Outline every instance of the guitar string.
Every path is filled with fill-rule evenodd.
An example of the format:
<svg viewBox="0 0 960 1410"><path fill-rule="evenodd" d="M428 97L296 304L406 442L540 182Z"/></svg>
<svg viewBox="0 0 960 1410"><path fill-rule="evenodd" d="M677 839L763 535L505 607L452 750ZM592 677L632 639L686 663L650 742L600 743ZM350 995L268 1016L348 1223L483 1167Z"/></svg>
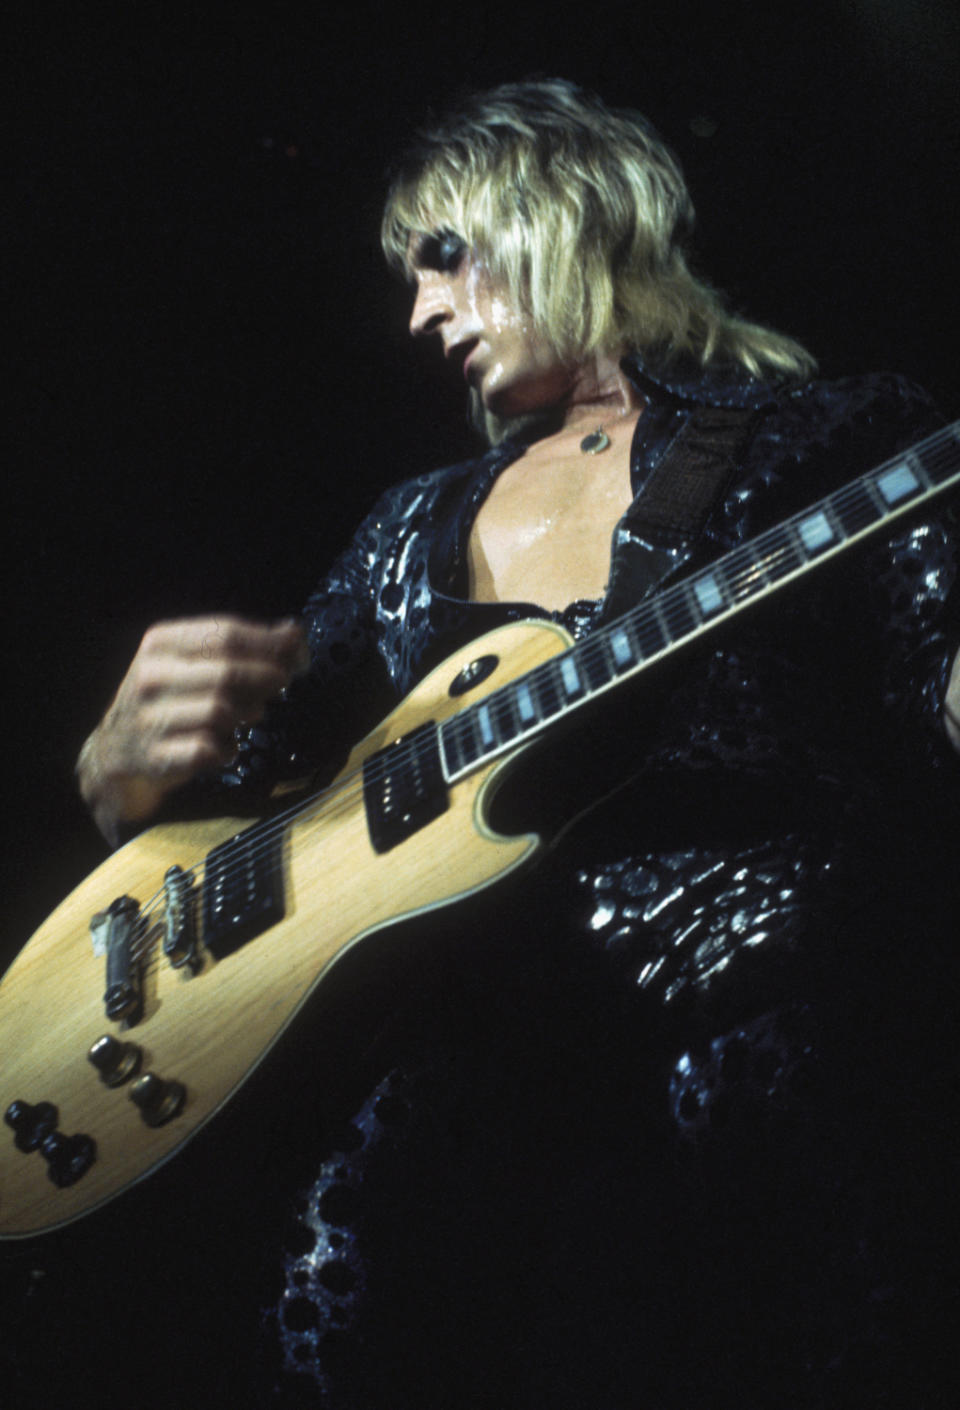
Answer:
<svg viewBox="0 0 960 1410"><path fill-rule="evenodd" d="M253 832L252 848L240 847L244 856L253 849L255 861L262 856L292 823L306 820L311 810L319 812L328 798L342 805L331 812L332 819L347 811L358 794L362 792L362 769L356 769L308 798L257 824L220 844L226 848ZM137 930L141 949L132 951L133 960L141 959L147 948L154 948L157 937L152 935L157 925L163 926L166 898L165 889L159 888L142 909L137 921ZM185 876L195 882L205 875L210 852L189 866L183 868ZM242 859L232 865L227 861L218 873L227 884L248 867ZM359 778L359 788L355 786Z"/></svg>
<svg viewBox="0 0 960 1410"><path fill-rule="evenodd" d="M736 598L751 581L755 583L759 564L770 573L780 568L785 558L798 560L798 567L810 566L814 560L799 558L796 544L790 540L789 530L817 511L818 506L812 506L717 561L712 570L721 574ZM349 807L357 796L349 787L361 776L358 772L338 782L338 787L323 792L287 814L275 817L263 824L261 839L250 838L233 870L226 859L218 874L226 880L248 864L243 859L273 844L277 831L284 828L301 813L321 804L327 795ZM683 583L665 593L658 603L663 620L672 624L670 646L680 644L690 632L689 623L694 619L694 631L699 629L695 619L690 616L689 583ZM831 507L840 513L865 496L872 515L878 510L866 489L866 482L883 474L886 467L882 466L820 502L823 507ZM599 638L589 639L572 649L587 669L592 662L601 661L609 681L609 670L603 657L605 637L619 624L615 623ZM495 711L498 704L507 706L516 682L511 682L484 698L489 710ZM645 615L652 620L655 614L649 602L626 614L619 623L637 628L640 619ZM557 657L524 675L523 679L542 685L545 672L556 671ZM473 760L472 764L480 764L523 736L521 735L498 741L494 749L483 752ZM948 427L931 439L933 443L951 440L951 449L955 451L955 427ZM392 765L402 767L412 753L410 745L391 756ZM446 722L455 729L467 717L475 712L473 707ZM888 515L882 512L880 517L864 527L872 530L880 528ZM773 541L773 551L762 554L756 552L768 541ZM189 871L194 877L205 867L206 858ZM929 498L942 486L936 485L922 497ZM637 667L646 664L653 655L634 662ZM753 586L750 594L741 605L746 605L757 592ZM927 461L926 467L930 472L940 468ZM150 906L163 900L159 891ZM889 462L892 467L903 462L902 457ZM929 457L931 443L923 446ZM940 448L938 444L932 444L934 452ZM331 814L334 818L341 809L337 809ZM541 716L540 724L550 716Z"/></svg>
<svg viewBox="0 0 960 1410"><path fill-rule="evenodd" d="M736 600L748 585L755 583L758 567L768 575L780 569L786 559L798 558L797 546L790 540L789 530L817 511L815 506L800 513L759 537L750 544L718 561L713 570L722 576ZM658 604L663 620L670 624L672 637L687 635L691 618L688 583L678 585L662 597ZM866 494L871 513L876 514L876 507L864 487L869 475L838 491L822 503L841 513ZM576 648L581 663L588 669L591 664L602 662L606 674L606 663L603 657L605 632L600 639L590 639ZM495 710L498 704L506 704L516 682L512 682L485 698L488 709ZM651 604L641 604L648 612L629 612L621 621L636 628L643 614L653 620L655 610ZM525 679L535 679L557 662L555 657L546 667L536 668ZM402 750L392 756L393 762L402 766L410 753ZM933 441L954 439L952 428L945 428ZM773 552L757 553L767 540L773 540ZM880 528L887 514L869 524L870 529ZM497 748L508 747L515 737L497 742ZM286 826L286 819L271 820L278 826ZM870 474L875 478L884 472L883 466ZM799 559L798 567L808 566L811 561ZM479 762L492 751L487 751L472 762ZM462 712L461 720L472 713L472 709ZM633 664L640 665L648 658L642 658ZM901 464L902 458L890 464ZM264 845L269 845L269 839L265 838ZM456 719L449 723L456 727ZM345 801L352 803L352 796Z"/></svg>
<svg viewBox="0 0 960 1410"><path fill-rule="evenodd" d="M760 564L768 577L782 566L785 559L794 559L801 568L812 565L817 559L802 559L789 531L820 510L830 507L841 515L864 497L873 516L878 510L865 485L904 462L902 455L844 487L731 552L704 571L719 574L732 592L733 606L744 606L760 593L754 585ZM555 674L560 660L568 654L576 655L588 671L591 663L601 662L608 680L610 676L604 655L606 638L619 626L638 628L645 616L653 624L658 609L665 623L678 623L670 633L676 638L649 656L632 663L640 668L700 629L696 619L691 632L690 581L684 581L653 601L635 607L597 637L589 638L524 674L522 679L542 688L546 674ZM319 811L328 799L335 805L325 814L331 821L352 806L363 787L361 768L304 801L258 826L253 824L238 861L233 865L225 859L217 874L227 882L248 866L247 857L261 855L293 821L304 820L312 808ZM924 467L932 476L956 457L957 425L948 426L917 448L925 453ZM483 701L444 722L454 730L483 703L493 714L498 704L507 704L517 682L512 681L492 692ZM165 902L162 889L146 905L137 924L146 944L157 923L146 924ZM471 763L478 766L523 737L523 732L478 755ZM413 745L392 754L391 767L402 767L412 757ZM863 527L871 531L881 528L885 520L893 516L895 505ZM194 879L206 870L207 857L185 870ZM928 500L949 483L935 484L921 496ZM738 605L735 598L746 589L749 595ZM953 453L941 456L936 453L948 449ZM777 587L778 581L763 586Z"/></svg>
<svg viewBox="0 0 960 1410"><path fill-rule="evenodd" d="M798 525L818 510L814 505L724 556L714 564L650 602L638 605L610 627L572 648L570 653L589 677L591 668L598 665L602 687L616 678L605 654L610 637L620 627L636 635L650 629L658 644L652 652L644 649L627 667L644 665L703 627L708 628L721 619L722 611L745 606L764 589L775 590L784 579L784 569L811 567L817 559L797 542ZM892 515L881 511L880 518L865 485L868 476L822 501L843 517L859 502L868 506L873 521L862 527L875 531ZM715 617L705 615L698 602L694 605L693 590L698 580L712 573L723 582L730 600L724 600ZM491 693L485 700L490 718L506 715L513 728L509 699L514 683ZM469 709L448 723L449 734L455 746L464 739L472 745ZM549 673L555 674L560 656L522 677L534 691L544 684ZM484 753L488 756L519 737L515 734ZM845 531L839 547L860 531L859 525ZM927 500L944 486L934 485L921 496ZM546 709L532 728L558 712ZM933 478L938 467L928 459L927 468ZM670 640L664 643L660 620L667 628ZM938 440L953 436L949 429L933 439ZM874 477L884 474L882 466L870 473ZM909 501L916 506L916 495Z"/></svg>

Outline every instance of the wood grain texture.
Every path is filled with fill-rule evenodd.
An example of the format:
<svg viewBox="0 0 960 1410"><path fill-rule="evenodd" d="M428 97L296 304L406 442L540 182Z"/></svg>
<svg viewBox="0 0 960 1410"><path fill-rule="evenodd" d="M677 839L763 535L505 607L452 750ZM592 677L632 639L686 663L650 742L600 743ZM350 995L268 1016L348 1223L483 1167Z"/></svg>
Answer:
<svg viewBox="0 0 960 1410"><path fill-rule="evenodd" d="M369 754L428 720L441 721L569 646L567 633L549 623L516 623L499 629L452 656L354 749L336 782L284 824L283 861L285 916L279 923L218 962L204 950L202 970L192 978L168 967L157 942L143 973L143 1017L126 1035L143 1049L143 1069L185 1083L188 1098L181 1114L161 1128L146 1126L124 1087L107 1088L85 1056L102 1033L121 1031L104 1014L105 960L93 954L89 918L123 893L146 905L159 890L169 865L196 866L211 848L251 824L249 818L154 826L109 858L56 909L23 949L0 983L0 1110L15 1100L55 1103L64 1134L86 1133L96 1141L98 1159L74 1186L58 1190L48 1178L42 1155L17 1151L9 1127L0 1127L0 1238L22 1237L57 1227L100 1206L168 1160L224 1105L271 1048L336 960L361 938L404 917L442 906L488 886L529 859L539 844L536 835L503 838L485 821L485 808L517 751L471 775L450 791L449 810L385 855L374 853L368 834L358 771ZM467 663L486 652L496 654L500 665L479 688L459 698L450 697L449 684Z"/></svg>

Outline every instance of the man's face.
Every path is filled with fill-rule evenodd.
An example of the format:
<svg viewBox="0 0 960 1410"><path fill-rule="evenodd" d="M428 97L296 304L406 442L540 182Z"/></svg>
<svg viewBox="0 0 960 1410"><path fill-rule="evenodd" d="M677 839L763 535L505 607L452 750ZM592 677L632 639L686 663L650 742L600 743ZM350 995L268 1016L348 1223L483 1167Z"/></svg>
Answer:
<svg viewBox="0 0 960 1410"><path fill-rule="evenodd" d="M413 238L410 249L410 267L418 286L409 327L413 336L439 335L447 358L459 362L466 382L477 390L485 407L499 417L512 417L552 407L562 400L573 380L572 373L533 326L530 317L517 308L509 293L456 235L444 232Z"/></svg>

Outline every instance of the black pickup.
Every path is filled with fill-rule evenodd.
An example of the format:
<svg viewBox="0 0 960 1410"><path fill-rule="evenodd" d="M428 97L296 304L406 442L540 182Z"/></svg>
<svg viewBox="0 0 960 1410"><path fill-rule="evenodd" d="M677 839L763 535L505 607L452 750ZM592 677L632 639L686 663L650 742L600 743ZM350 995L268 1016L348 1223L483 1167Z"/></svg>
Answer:
<svg viewBox="0 0 960 1410"><path fill-rule="evenodd" d="M436 724L431 721L372 755L365 761L363 770L366 817L372 845L379 854L393 848L447 810L449 805L447 788L441 765Z"/></svg>
<svg viewBox="0 0 960 1410"><path fill-rule="evenodd" d="M283 828L256 824L216 847L208 855L205 862L203 886L203 940L206 947L218 960L280 921L284 914L284 893L282 867Z"/></svg>

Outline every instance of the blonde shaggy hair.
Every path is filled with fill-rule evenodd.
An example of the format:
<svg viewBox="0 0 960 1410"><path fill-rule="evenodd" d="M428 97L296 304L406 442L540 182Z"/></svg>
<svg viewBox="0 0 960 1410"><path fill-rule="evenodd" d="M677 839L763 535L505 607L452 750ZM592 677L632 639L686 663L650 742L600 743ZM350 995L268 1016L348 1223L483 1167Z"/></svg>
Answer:
<svg viewBox="0 0 960 1410"><path fill-rule="evenodd" d="M422 131L391 184L382 224L382 243L390 265L409 276L408 252L413 239L441 231L454 233L481 257L562 358L577 361L592 354L630 349L654 355L661 363L687 353L704 365L712 361L737 362L754 376L809 377L817 364L797 341L730 313L721 295L691 273L683 250L693 227L694 209L676 158L639 112L607 108L600 99L567 81L552 79L508 84L468 99L448 116Z"/></svg>

